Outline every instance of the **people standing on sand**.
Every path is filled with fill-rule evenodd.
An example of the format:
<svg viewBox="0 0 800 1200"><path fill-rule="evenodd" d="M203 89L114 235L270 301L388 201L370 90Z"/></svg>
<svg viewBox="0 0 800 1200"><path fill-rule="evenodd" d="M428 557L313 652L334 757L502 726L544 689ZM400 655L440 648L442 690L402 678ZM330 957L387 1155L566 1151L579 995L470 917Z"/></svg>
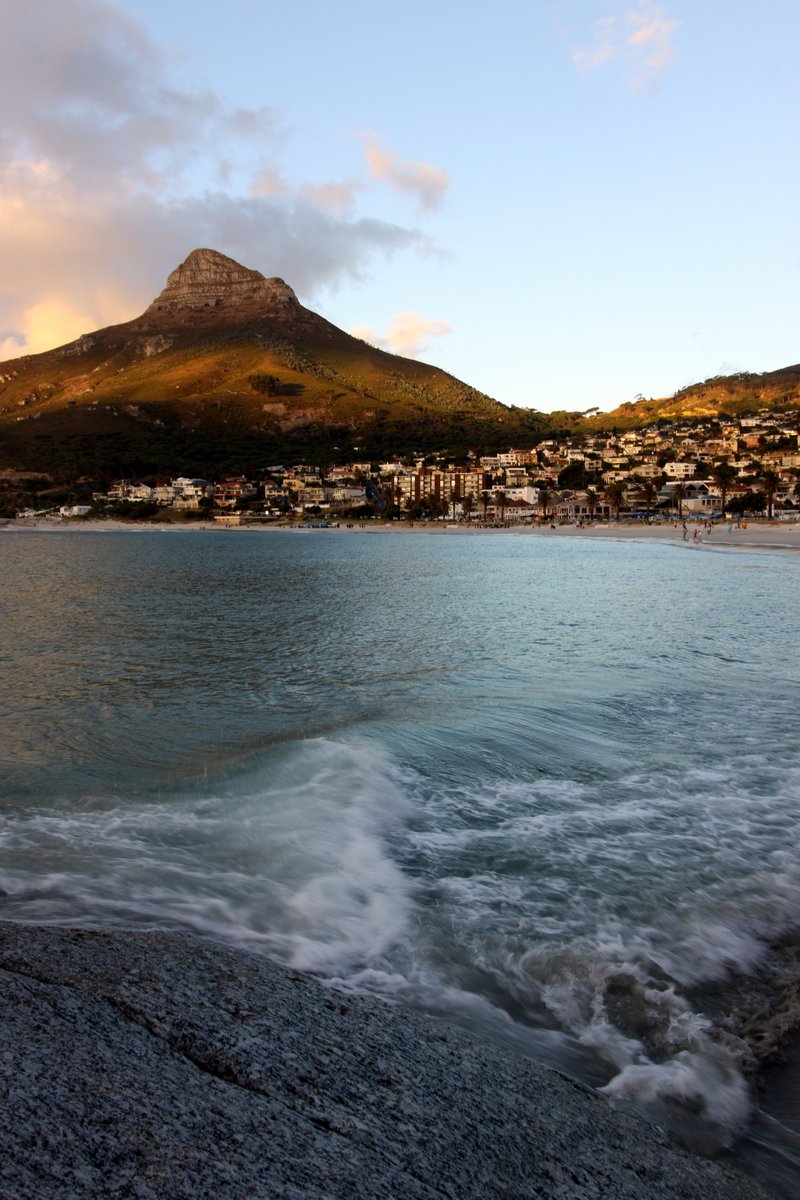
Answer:
<svg viewBox="0 0 800 1200"><path fill-rule="evenodd" d="M688 540L688 531L685 519L682 523L683 535L683 540Z"/></svg>

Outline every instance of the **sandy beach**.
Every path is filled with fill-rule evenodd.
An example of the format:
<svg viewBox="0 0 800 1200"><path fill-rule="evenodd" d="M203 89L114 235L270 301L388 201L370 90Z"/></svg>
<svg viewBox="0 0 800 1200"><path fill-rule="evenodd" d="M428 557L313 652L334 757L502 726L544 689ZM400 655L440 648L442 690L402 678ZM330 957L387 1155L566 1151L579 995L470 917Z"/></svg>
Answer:
<svg viewBox="0 0 800 1200"><path fill-rule="evenodd" d="M303 522L253 524L226 526L212 521L174 522L129 522L113 519L97 520L55 518L0 520L0 533L120 533L162 532L167 534L204 531L226 536L275 532L308 536L334 536L353 533L366 533L374 535L501 536L550 538L559 537L656 542L681 546L690 549L800 550L800 517L793 522L761 521L739 523L719 522L709 531L701 522L688 523L685 537L681 525L670 522L661 523L601 522L589 525L525 526L500 527L458 523L393 521L344 522L325 528L308 527Z"/></svg>

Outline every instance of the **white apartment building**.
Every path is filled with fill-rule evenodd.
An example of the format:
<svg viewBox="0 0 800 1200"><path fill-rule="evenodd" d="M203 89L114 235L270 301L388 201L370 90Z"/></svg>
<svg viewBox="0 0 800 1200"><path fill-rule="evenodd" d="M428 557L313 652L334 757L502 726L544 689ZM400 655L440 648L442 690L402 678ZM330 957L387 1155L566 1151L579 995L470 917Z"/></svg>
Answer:
<svg viewBox="0 0 800 1200"><path fill-rule="evenodd" d="M496 455L497 465L501 467L518 467L527 465L536 461L536 455L535 451L529 450L515 450L513 449L508 452ZM482 466L484 462L482 458L481 462Z"/></svg>
<svg viewBox="0 0 800 1200"><path fill-rule="evenodd" d="M506 487L502 489L509 499L520 500L533 507L538 504L540 488L528 485L526 486L510 487Z"/></svg>
<svg viewBox="0 0 800 1200"><path fill-rule="evenodd" d="M676 480L685 480L693 477L696 469L696 463L685 462L670 462L665 464L663 470L669 479Z"/></svg>
<svg viewBox="0 0 800 1200"><path fill-rule="evenodd" d="M366 496L364 488L356 485L352 486L340 486L325 489L325 496L328 501L338 504L343 503L356 504L366 502Z"/></svg>
<svg viewBox="0 0 800 1200"><path fill-rule="evenodd" d="M201 501L214 496L214 485L203 479L191 479L183 476L173 480L171 484L173 497L171 506L178 509L196 509L200 507Z"/></svg>
<svg viewBox="0 0 800 1200"><path fill-rule="evenodd" d="M506 470L506 484L514 486L524 486L529 477L527 469L523 467L508 467Z"/></svg>

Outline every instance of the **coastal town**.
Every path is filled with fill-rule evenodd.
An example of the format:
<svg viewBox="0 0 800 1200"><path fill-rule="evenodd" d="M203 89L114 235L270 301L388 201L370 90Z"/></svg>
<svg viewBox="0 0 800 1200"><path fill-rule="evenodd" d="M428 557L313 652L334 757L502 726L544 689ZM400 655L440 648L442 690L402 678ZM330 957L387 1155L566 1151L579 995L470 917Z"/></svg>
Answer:
<svg viewBox="0 0 800 1200"><path fill-rule="evenodd" d="M495 524L584 523L602 519L712 519L727 516L795 518L800 507L800 412L763 411L738 417L696 419L670 423L663 420L642 429L613 433L575 434L541 441L537 446L488 456L471 453L459 459L429 455L382 462L359 461L325 468L300 464L265 464L253 478L240 477L211 480L180 476L168 479L117 480L105 491L87 490L91 482L77 480L65 502L50 505L28 504L15 512L20 519L49 515L77 519L110 515L131 519L211 519L227 526L290 520L388 519L445 520Z"/></svg>

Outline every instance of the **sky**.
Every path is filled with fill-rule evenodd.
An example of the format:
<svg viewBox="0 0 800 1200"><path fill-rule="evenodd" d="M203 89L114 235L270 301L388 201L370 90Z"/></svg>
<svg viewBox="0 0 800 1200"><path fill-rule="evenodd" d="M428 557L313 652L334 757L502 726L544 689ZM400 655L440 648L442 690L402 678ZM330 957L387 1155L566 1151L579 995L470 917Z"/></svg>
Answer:
<svg viewBox="0 0 800 1200"><path fill-rule="evenodd" d="M405 0L402 5L343 0L0 0L0 360L60 346L85 332L138 316L192 248L209 246L294 287L301 301L339 326L388 349L436 364L504 403L547 411L614 407L639 395L661 397L715 374L776 369L800 361L800 73L795 69L800 20L798 0L559 0Z"/></svg>

